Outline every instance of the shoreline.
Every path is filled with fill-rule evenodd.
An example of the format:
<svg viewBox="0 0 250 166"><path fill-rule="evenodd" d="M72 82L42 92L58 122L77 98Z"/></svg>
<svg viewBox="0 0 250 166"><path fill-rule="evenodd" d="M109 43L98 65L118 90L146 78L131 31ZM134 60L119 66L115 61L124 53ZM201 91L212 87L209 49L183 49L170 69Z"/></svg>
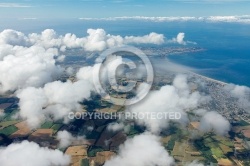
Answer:
<svg viewBox="0 0 250 166"><path fill-rule="evenodd" d="M222 81L221 81L208 77L201 75L193 72L189 72L194 75L202 78L209 81L217 83L223 86L228 85L226 84L230 84Z"/></svg>

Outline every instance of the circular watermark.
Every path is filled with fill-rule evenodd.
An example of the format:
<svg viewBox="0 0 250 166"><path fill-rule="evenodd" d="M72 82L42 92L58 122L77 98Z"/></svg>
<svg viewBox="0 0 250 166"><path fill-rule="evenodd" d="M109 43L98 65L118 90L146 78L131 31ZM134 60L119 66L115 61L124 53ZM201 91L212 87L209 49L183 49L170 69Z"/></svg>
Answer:
<svg viewBox="0 0 250 166"><path fill-rule="evenodd" d="M153 81L154 77L154 73L152 65L149 59L145 53L139 49L135 47L129 46L124 46L118 47L108 49L101 53L99 57L96 60L97 64L93 70L93 81L96 91L106 100L116 105L131 105L136 103L143 99L147 95L151 88ZM141 72L145 72L145 78L140 80L140 85L138 79L129 79L129 73L123 74L125 75L119 74L126 77L125 82L126 80L126 85L122 85L117 83L117 70L121 65L126 66L129 70L133 70L138 68L138 66L133 59L135 57L139 58L141 63L139 67L146 71L138 71ZM119 96L115 96L109 93L114 92L114 91L119 94L125 94L130 92L134 90L136 94L130 98L120 98ZM108 82L110 86L108 89L103 87L102 82ZM107 80L102 80L105 79L101 76L101 73L104 69ZM129 55L125 58L121 57L121 53ZM116 58L108 58L111 56L116 56ZM135 74L131 73L130 72L130 76ZM142 73L137 73L138 75Z"/></svg>

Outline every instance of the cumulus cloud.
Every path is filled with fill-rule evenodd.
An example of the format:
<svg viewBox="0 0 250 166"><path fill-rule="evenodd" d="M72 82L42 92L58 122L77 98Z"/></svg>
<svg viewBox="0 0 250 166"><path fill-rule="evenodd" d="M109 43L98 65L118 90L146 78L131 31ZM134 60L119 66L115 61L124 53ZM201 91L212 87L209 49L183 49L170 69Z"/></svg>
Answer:
<svg viewBox="0 0 250 166"><path fill-rule="evenodd" d="M67 72L65 73L69 76L72 76L74 74L75 70L73 67L67 67L65 72Z"/></svg>
<svg viewBox="0 0 250 166"><path fill-rule="evenodd" d="M158 137L149 133L145 133L140 135L139 135L127 140L119 149L118 155L112 158L103 165L106 166L118 166L116 165L125 166L150 166L154 165L165 166L169 166L174 165L174 159L172 158L161 144Z"/></svg>
<svg viewBox="0 0 250 166"><path fill-rule="evenodd" d="M175 38L171 38L173 39L168 41L168 42L177 43L182 45L193 44L198 44L195 42L190 41L186 41L184 40L185 36L185 33L181 32L180 33L179 32Z"/></svg>
<svg viewBox="0 0 250 166"><path fill-rule="evenodd" d="M179 33L176 38L173 38L173 42L177 42L179 44L186 45L186 42L184 41L185 33Z"/></svg>
<svg viewBox="0 0 250 166"><path fill-rule="evenodd" d="M208 112L201 118L200 123L199 130L200 130L204 132L209 132L213 131L217 134L219 135L223 135L227 134L230 129L230 124L226 118L225 118L217 112L213 111L209 112ZM216 119L216 123L215 121Z"/></svg>
<svg viewBox="0 0 250 166"><path fill-rule="evenodd" d="M5 29L7 30L3 30L0 34L0 44L7 44L11 45L15 46L13 45L25 46L30 45L29 40L29 38L22 33L11 29Z"/></svg>
<svg viewBox="0 0 250 166"><path fill-rule="evenodd" d="M229 92L230 95L238 100L238 102L237 102L239 106L239 107L243 108L247 111L250 112L250 88L245 86L241 86L232 84L227 84L224 88L225 90Z"/></svg>
<svg viewBox="0 0 250 166"><path fill-rule="evenodd" d="M55 79L62 73L63 69L55 64L55 60L54 58L57 53L57 49L45 49L42 47L36 46L28 47L30 48L19 46L6 46L5 49L5 53L0 54L5 57L0 62L0 92L13 91L17 89L31 86L35 87L39 87L45 84L45 83L53 81Z"/></svg>
<svg viewBox="0 0 250 166"><path fill-rule="evenodd" d="M164 43L164 35L162 34L158 34L153 32L148 35L142 36L142 37L126 36L125 39L125 43L129 43L130 45L130 43L143 44L141 43L145 44L149 43L154 44L160 44Z"/></svg>
<svg viewBox="0 0 250 166"><path fill-rule="evenodd" d="M79 141L79 140L87 142L83 136L80 136L76 137L72 136L72 134L65 130L61 131L60 130L57 134L56 138L60 141L59 143L59 147L62 148L68 147L70 145L75 141Z"/></svg>
<svg viewBox="0 0 250 166"><path fill-rule="evenodd" d="M40 126L44 122L46 118L51 118L55 120L59 119L64 118L65 122L68 120L67 115L70 111L80 111L81 107L79 103L84 99L88 99L90 97L90 93L94 90L93 75L93 69L101 64L96 64L93 66L87 66L82 68L76 73L76 77L78 81L72 83L69 79L67 82L56 81L49 83L45 84L43 88L30 87L24 88L17 91L16 95L20 100L19 102L20 110L19 114L21 118L26 119L28 124L31 128L36 128ZM118 60L120 64L121 60L122 61L121 57L113 55L115 56L108 57L107 61ZM104 65L104 71L111 71L115 69L113 69L112 65ZM69 69L68 73L72 73L71 69ZM105 72L101 72L105 76ZM103 76L104 80L107 78Z"/></svg>
<svg viewBox="0 0 250 166"><path fill-rule="evenodd" d="M7 44L15 46L17 45L20 46L38 46L46 48L46 49L55 47L60 49L61 51L65 51L66 49L77 48L83 48L87 51L102 51L105 49L115 46L120 46L124 44L134 44L132 43L141 44L160 44L164 43L164 35L155 33L153 32L147 35L143 36L127 36L123 37L119 35L115 35L107 34L104 29L87 29L87 36L79 38L74 34L68 33L64 35L57 35L56 31L52 29L47 29L40 33L42 34L34 33L30 34L26 36L26 35L20 32L11 29L7 29L0 33L0 44Z"/></svg>
<svg viewBox="0 0 250 166"><path fill-rule="evenodd" d="M106 33L105 30L101 29L89 29L87 30L88 36L84 38L84 42L83 45L85 50L88 51L101 51L108 48L116 46L120 46L124 44L134 44L132 43L141 44L162 44L164 41L164 35L155 33L153 32L148 35L142 36L125 36L124 38L119 35L116 36L109 34Z"/></svg>
<svg viewBox="0 0 250 166"><path fill-rule="evenodd" d="M9 55L14 53L13 46L12 45L4 44L0 44L0 61L2 61L5 56Z"/></svg>
<svg viewBox="0 0 250 166"><path fill-rule="evenodd" d="M233 96L240 98L240 97L244 97L248 94L246 93L250 93L250 89L249 88L245 86L242 86L229 84L224 87L229 90Z"/></svg>
<svg viewBox="0 0 250 166"><path fill-rule="evenodd" d="M107 127L108 130L111 131L115 132L123 129L124 128L124 124L122 123L110 123Z"/></svg>
<svg viewBox="0 0 250 166"><path fill-rule="evenodd" d="M123 38L120 36L115 36L108 34L102 29L88 29L87 32L89 36L86 37L87 41L86 41L84 46L85 50L90 51L101 51L105 49L113 46L117 46L122 45L123 41Z"/></svg>
<svg viewBox="0 0 250 166"><path fill-rule="evenodd" d="M197 115L200 116L204 116L207 112L207 110L203 109L200 109L192 111Z"/></svg>
<svg viewBox="0 0 250 166"><path fill-rule="evenodd" d="M81 110L80 102L84 99L88 99L92 90L93 90L92 84L88 81L84 80L81 80L73 83L69 81L65 82L56 81L51 83L46 84L43 88L39 88L29 87L24 89L17 92L17 96L20 100L19 104L20 108L20 116L25 119L27 119L27 124L32 128L40 127L38 126L43 122L45 118L51 117L56 120L64 118L65 122L68 120L66 116L70 111L77 111Z"/></svg>
<svg viewBox="0 0 250 166"><path fill-rule="evenodd" d="M65 60L65 55L60 55L58 50L63 51L67 49L78 48L82 48L86 51L102 51L105 49L115 46L120 46L124 44L160 44L164 43L164 35L155 33L153 32L147 35L141 36L128 36L122 37L118 35L116 36L107 33L102 29L88 29L87 31L88 35L84 37L80 38L73 34L58 35L53 29L47 29L40 33L33 33L26 35L21 32L9 29L8 29L1 32L0 33L0 93L4 93L8 91L13 91L28 87L40 87L47 83L55 80L62 74L63 70L56 62L61 62ZM185 42L178 39L179 43L183 44Z"/></svg>
<svg viewBox="0 0 250 166"><path fill-rule="evenodd" d="M64 166L70 164L70 157L64 154L60 151L58 150L54 150L42 147L39 147L39 145L33 142L24 141L20 143L14 143L6 147L0 149L0 165L5 166L17 166L15 165L22 166L35 166L33 165L40 166L49 166L53 165L60 166Z"/></svg>
<svg viewBox="0 0 250 166"><path fill-rule="evenodd" d="M66 56L65 55L61 55L57 57L56 60L58 62L63 62L65 60Z"/></svg>
<svg viewBox="0 0 250 166"><path fill-rule="evenodd" d="M88 51L101 51L110 47L133 43L142 44L160 44L164 42L164 35L155 33L153 32L144 36L128 36L122 37L118 35L116 36L108 34L102 29L88 29L87 31L88 35L84 37L80 38L73 34L58 35L53 29L47 29L40 33L33 33L26 35L24 33L9 29L0 32L0 73L1 71L0 80L0 93L4 93L8 91L13 91L28 87L40 87L49 82L51 82L58 78L63 73L63 69L55 62L61 62L65 59L65 55L60 55L59 50L64 51L67 49L78 48L82 48Z"/></svg>
<svg viewBox="0 0 250 166"><path fill-rule="evenodd" d="M103 83L107 83L108 80L112 85L112 82L116 79L112 77L115 76L119 76L124 74L124 68L119 68L119 66L125 63L127 63L122 60L124 59L120 56L114 55L108 55L102 64L102 60L98 58L96 60L96 64L95 64L92 66L87 66L80 68L78 72L76 74L77 79L80 80L87 80L91 82L94 86L93 77L94 75L98 73L93 73L97 70L99 70L99 73L100 81Z"/></svg>
<svg viewBox="0 0 250 166"><path fill-rule="evenodd" d="M98 67L99 64L95 64L94 66L88 66L80 68L76 75L77 79L80 80L88 80L92 82L93 84L93 72L95 67Z"/></svg>
<svg viewBox="0 0 250 166"><path fill-rule="evenodd" d="M168 113L180 113L182 117L176 121L183 124L187 123L186 111L188 111L197 107L202 103L206 102L208 98L206 96L202 96L199 92L195 91L196 92L191 92L189 86L187 82L187 75L178 75L174 80L172 85L168 85L164 86L159 90L151 91L146 98L142 101L131 106L127 107L126 111L130 112L144 115L145 118L137 118L136 121L141 125L146 125L147 129L154 133L158 133L163 129L167 127L170 121L169 116L160 118L151 118L147 115L158 114L160 113L165 115Z"/></svg>

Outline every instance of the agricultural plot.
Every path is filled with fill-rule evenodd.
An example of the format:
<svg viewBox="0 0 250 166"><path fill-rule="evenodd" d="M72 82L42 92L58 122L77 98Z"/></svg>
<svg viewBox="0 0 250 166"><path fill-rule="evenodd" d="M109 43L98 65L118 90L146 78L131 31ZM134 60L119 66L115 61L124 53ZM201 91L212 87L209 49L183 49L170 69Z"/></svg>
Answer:
<svg viewBox="0 0 250 166"><path fill-rule="evenodd" d="M177 161L178 162L182 162L186 163L191 162L195 160L203 161L205 160L204 158L198 150L192 145L187 142L177 142L176 140L175 145L173 151L172 150L171 154Z"/></svg>
<svg viewBox="0 0 250 166"><path fill-rule="evenodd" d="M95 157L97 153L97 152L101 152L105 150L104 149L100 147L94 146L90 146L88 150L88 156L91 157Z"/></svg>
<svg viewBox="0 0 250 166"><path fill-rule="evenodd" d="M171 135L170 140L169 140L167 145L166 148L167 150L172 151L175 145L175 142L177 138L176 137L178 136L174 135Z"/></svg>
<svg viewBox="0 0 250 166"><path fill-rule="evenodd" d="M53 124L51 127L52 130L53 128L53 133L56 133L62 128L63 124Z"/></svg>
<svg viewBox="0 0 250 166"><path fill-rule="evenodd" d="M5 115L3 121L12 121L13 120L13 116L17 114L15 113L18 113L18 110L16 109L12 110L11 110L6 113L5 111Z"/></svg>
<svg viewBox="0 0 250 166"><path fill-rule="evenodd" d="M24 122L21 122L14 125L19 129L17 131L13 133L10 137L13 138L24 137L28 136L31 132L31 131L26 122L27 121L22 121Z"/></svg>
<svg viewBox="0 0 250 166"><path fill-rule="evenodd" d="M82 160L87 158L87 150L88 146L84 145L79 145L81 146L74 146L68 147L65 153L66 154L70 156L71 156L71 166L77 166L77 165L79 166L82 162Z"/></svg>
<svg viewBox="0 0 250 166"><path fill-rule="evenodd" d="M183 143L176 141L172 152L171 154L174 158L179 157L177 158L181 158L181 162L183 160L185 153L185 151L184 150L186 145L184 144L186 143Z"/></svg>
<svg viewBox="0 0 250 166"><path fill-rule="evenodd" d="M5 121L0 123L0 130L4 129L4 128L15 124L21 121L16 120L13 120L11 121Z"/></svg>
<svg viewBox="0 0 250 166"><path fill-rule="evenodd" d="M4 109L2 110L6 109L12 105L14 103L2 103L4 104L0 104L0 109Z"/></svg>
<svg viewBox="0 0 250 166"><path fill-rule="evenodd" d="M106 161L110 159L111 157L115 155L115 153L110 151L103 151L101 152L97 152L95 157L91 158L94 160L96 166L97 165L103 165L105 162Z"/></svg>
<svg viewBox="0 0 250 166"><path fill-rule="evenodd" d="M110 143L110 149L114 149L115 150L116 149L122 144L126 141L126 135L124 133L120 132L115 135L115 136L111 138Z"/></svg>
<svg viewBox="0 0 250 166"><path fill-rule="evenodd" d="M89 166L90 165L89 160L90 159L82 159L80 163L80 166Z"/></svg>
<svg viewBox="0 0 250 166"><path fill-rule="evenodd" d="M32 141L37 143L43 146L47 146L49 147L56 148L56 147L58 143L59 142L52 137L53 133L53 130L51 129L39 129L37 130L31 134L28 138L29 141Z"/></svg>
<svg viewBox="0 0 250 166"><path fill-rule="evenodd" d="M42 124L40 128L43 129L49 129L53 126L53 122L49 121L45 122L44 124Z"/></svg>
<svg viewBox="0 0 250 166"><path fill-rule="evenodd" d="M16 126L12 125L7 127L6 127L0 130L0 134L5 134L3 135L9 136L18 130L18 128Z"/></svg>

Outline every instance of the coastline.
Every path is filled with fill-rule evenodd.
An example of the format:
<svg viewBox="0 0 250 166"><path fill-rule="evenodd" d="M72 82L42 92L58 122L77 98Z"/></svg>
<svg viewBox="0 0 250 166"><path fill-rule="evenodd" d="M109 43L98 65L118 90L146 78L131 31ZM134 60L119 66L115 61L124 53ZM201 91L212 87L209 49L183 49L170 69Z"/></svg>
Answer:
<svg viewBox="0 0 250 166"><path fill-rule="evenodd" d="M189 72L192 74L196 76L206 80L209 81L217 83L223 86L227 85L228 83L221 81L208 77L201 75L193 72Z"/></svg>

